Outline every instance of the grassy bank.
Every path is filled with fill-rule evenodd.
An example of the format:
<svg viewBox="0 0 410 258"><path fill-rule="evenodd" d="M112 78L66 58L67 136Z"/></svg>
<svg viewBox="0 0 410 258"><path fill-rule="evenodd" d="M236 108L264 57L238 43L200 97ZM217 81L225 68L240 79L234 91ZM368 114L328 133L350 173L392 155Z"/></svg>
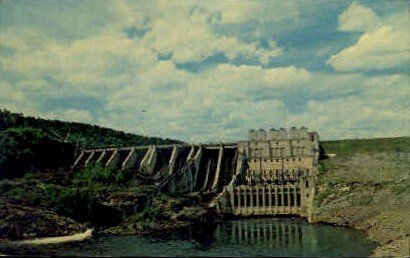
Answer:
<svg viewBox="0 0 410 258"><path fill-rule="evenodd" d="M409 175L410 161L406 153L410 150L410 137L402 137L400 138L392 138L361 140L349 140L325 142L321 143L325 152L337 154L337 157L321 160L319 164L320 168L314 206L314 221L332 223L364 230L368 233L370 239L378 243L379 247L375 251L376 256L390 255L409 256L410 218L410 188Z"/></svg>

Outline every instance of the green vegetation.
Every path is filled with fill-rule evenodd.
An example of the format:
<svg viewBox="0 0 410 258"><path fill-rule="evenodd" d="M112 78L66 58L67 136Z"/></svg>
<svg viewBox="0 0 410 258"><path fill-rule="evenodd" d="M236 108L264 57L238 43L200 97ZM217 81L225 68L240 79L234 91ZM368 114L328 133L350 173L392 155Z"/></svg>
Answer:
<svg viewBox="0 0 410 258"><path fill-rule="evenodd" d="M386 183L397 182L408 177L408 171L410 164L410 159L402 159L398 158L398 152L402 151L406 152L410 152L410 137L401 137L399 138L388 138L378 139L356 140L330 141L321 143L325 153L333 153L337 155L336 157L322 160L319 162L320 174L319 178L320 182L324 182L355 183L367 184L380 183Z"/></svg>
<svg viewBox="0 0 410 258"><path fill-rule="evenodd" d="M164 211L165 213L164 207L160 206L153 205L149 205L149 206L144 207L144 209L140 212L127 218L127 223L130 225L137 225L138 228L142 231L148 230L154 228L156 224L155 221L159 221L163 219L165 220L169 218L164 216Z"/></svg>
<svg viewBox="0 0 410 258"><path fill-rule="evenodd" d="M397 150L395 149L404 150L410 150L410 137L398 137L396 138L388 138L366 139L355 139L332 141L325 141L321 142L321 145L324 149L325 153L335 153L340 156L350 155L354 153L367 153L390 152Z"/></svg>
<svg viewBox="0 0 410 258"><path fill-rule="evenodd" d="M0 225L0 237L21 239L37 236L63 235L69 232L78 232L90 223L96 226L110 226L120 223L124 217L142 210L135 218L141 230L154 228L158 219L166 222L169 218L169 213L156 204L152 206L145 206L146 196L153 186L136 187L130 171L115 170L97 163L90 164L81 170L74 173L69 167L73 164L74 152L80 148L89 148L108 145L123 146L178 143L177 141L166 139L144 137L90 125L47 120L15 114L0 109L0 180L0 190L2 197L0 204L0 211L2 219Z"/></svg>
<svg viewBox="0 0 410 258"><path fill-rule="evenodd" d="M108 192L118 191L125 188L127 179L132 176L123 171L117 171L108 167L104 167L97 163L90 164L74 175L71 183L72 187L64 187L60 185L50 184L46 185L46 191L48 194L54 207L56 207L59 213L66 215L80 221L90 221L94 217L97 206L97 199L102 195Z"/></svg>
<svg viewBox="0 0 410 258"><path fill-rule="evenodd" d="M147 137L123 132L88 124L64 122L56 120L47 120L39 118L30 117L26 117L21 114L12 113L6 110L0 110L0 132L9 128L20 128L31 127L39 129L51 137L61 141L73 143L76 147L87 148L105 146L114 146L118 147L123 146L132 146L158 144L165 144L178 143L179 141L168 139L163 139L155 137Z"/></svg>
<svg viewBox="0 0 410 258"><path fill-rule="evenodd" d="M126 183L131 177L130 171L114 170L110 167L106 167L98 163L93 163L88 165L83 169L75 174L73 180L73 186L77 187L92 186L96 186L112 188L119 188L125 186Z"/></svg>
<svg viewBox="0 0 410 258"><path fill-rule="evenodd" d="M23 176L25 172L29 172L35 169L55 169L61 166L67 166L71 161L74 150L70 144L58 141L51 138L41 130L28 127L23 128L11 128L1 131L0 132L0 179L5 177L10 178Z"/></svg>
<svg viewBox="0 0 410 258"><path fill-rule="evenodd" d="M73 123L30 117L25 117L21 114L12 113L6 110L0 110L0 179L5 178L21 177L27 172L31 172L35 170L54 170L60 167L69 167L73 161L74 151L79 148L89 148L103 146L129 146L176 143L179 141L136 135L101 127L78 123ZM113 182L123 181L125 178L123 174L117 174Z"/></svg>
<svg viewBox="0 0 410 258"><path fill-rule="evenodd" d="M92 211L92 207L95 201L93 189L87 188L68 188L56 185L51 184L46 186L46 190L51 200L53 206L57 208L58 213L77 219L81 222L88 219Z"/></svg>

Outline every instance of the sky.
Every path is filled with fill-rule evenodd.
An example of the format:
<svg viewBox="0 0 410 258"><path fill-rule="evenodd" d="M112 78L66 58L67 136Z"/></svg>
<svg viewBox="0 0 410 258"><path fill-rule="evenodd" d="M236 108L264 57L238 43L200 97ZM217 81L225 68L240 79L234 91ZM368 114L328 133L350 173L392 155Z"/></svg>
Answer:
<svg viewBox="0 0 410 258"><path fill-rule="evenodd" d="M192 142L226 142L246 139L249 129L287 128L304 126L319 133L321 139L389 137L410 135L410 85L409 81L410 49L410 1L319 1L307 0L235 1L231 0L217 1L96 1L46 1L38 0L22 1L0 0L0 107L31 116L88 123L144 135L171 138Z"/></svg>

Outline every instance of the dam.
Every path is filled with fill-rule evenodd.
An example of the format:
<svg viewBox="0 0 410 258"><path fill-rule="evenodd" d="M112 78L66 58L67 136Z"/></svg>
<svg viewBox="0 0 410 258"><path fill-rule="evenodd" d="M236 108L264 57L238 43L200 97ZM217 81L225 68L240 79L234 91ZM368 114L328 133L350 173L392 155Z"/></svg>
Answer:
<svg viewBox="0 0 410 258"><path fill-rule="evenodd" d="M84 149L77 155L72 169L77 170L94 162L117 169L128 170L153 187L153 195L164 193L201 194L209 198L208 205L217 209L219 213L240 216L279 215L298 215L310 219L311 217L316 177L318 172L319 144L318 133L309 131L306 127L297 128L293 127L289 129L250 130L247 140L231 143L217 143L192 145L188 144L161 145L109 148Z"/></svg>

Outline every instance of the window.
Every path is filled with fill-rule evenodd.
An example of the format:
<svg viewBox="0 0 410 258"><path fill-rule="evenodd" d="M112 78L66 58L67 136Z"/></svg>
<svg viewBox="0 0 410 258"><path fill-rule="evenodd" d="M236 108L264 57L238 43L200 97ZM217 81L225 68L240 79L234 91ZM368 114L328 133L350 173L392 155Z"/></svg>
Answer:
<svg viewBox="0 0 410 258"><path fill-rule="evenodd" d="M300 192L297 192L296 206L301 206L301 196Z"/></svg>

